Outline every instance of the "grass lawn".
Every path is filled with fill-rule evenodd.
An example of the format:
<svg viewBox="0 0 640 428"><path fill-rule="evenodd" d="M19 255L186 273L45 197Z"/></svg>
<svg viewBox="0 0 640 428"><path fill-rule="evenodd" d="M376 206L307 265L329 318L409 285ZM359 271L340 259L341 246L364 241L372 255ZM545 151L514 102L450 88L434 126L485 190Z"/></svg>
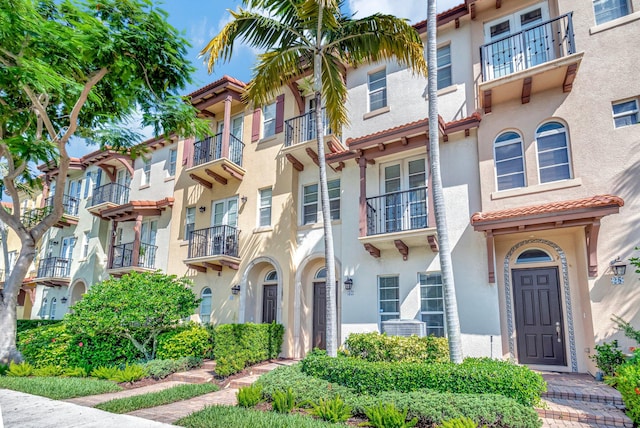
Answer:
<svg viewBox="0 0 640 428"><path fill-rule="evenodd" d="M125 413L140 409L154 407L184 400L201 395L220 390L216 384L208 383L203 384L188 384L176 386L162 391L129 397L111 400L94 406L99 409L114 413Z"/></svg>
<svg viewBox="0 0 640 428"><path fill-rule="evenodd" d="M236 428L308 428L346 426L341 424L334 424L314 419L310 417L296 414L289 415L272 412L266 412L235 407L223 406L211 406L190 415L175 422L175 425L191 428L227 428L231 427Z"/></svg>
<svg viewBox="0 0 640 428"><path fill-rule="evenodd" d="M57 400L119 391L123 389L113 382L109 381L90 378L51 377L16 377L0 376L0 388L8 389L55 399Z"/></svg>

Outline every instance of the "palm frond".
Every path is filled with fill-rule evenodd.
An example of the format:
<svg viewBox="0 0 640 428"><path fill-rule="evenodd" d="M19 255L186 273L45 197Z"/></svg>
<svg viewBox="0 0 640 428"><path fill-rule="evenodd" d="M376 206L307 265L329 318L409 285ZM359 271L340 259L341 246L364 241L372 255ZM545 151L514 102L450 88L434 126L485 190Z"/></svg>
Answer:
<svg viewBox="0 0 640 428"><path fill-rule="evenodd" d="M347 90L342 71L343 66L338 57L331 55L324 54L322 58L322 93L331 129L339 131L343 125L348 124L348 120L346 104L347 96Z"/></svg>

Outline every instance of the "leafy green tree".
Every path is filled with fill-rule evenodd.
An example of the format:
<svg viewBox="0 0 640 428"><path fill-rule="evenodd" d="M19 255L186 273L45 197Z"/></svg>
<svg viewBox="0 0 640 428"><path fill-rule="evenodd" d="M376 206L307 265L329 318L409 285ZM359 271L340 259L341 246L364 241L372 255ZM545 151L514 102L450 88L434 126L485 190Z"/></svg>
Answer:
<svg viewBox="0 0 640 428"><path fill-rule="evenodd" d="M0 163L6 163L6 172L0 181L0 185L11 199L14 210L10 213L0 209L0 220L15 232L21 240L21 249L15 265L5 283L0 303L0 362L21 359L16 347L16 301L20 286L36 254L38 244L43 236L63 215L63 196L70 159L65 147L73 135L87 138L103 147L123 149L139 143L141 136L131 130L127 121L137 109L143 113L143 125L152 126L157 134L202 135L206 133L204 122L196 120L194 108L175 95L188 81L192 69L185 57L187 43L166 20L166 13L156 8L150 0L85 0L80 3L72 0L0 0L0 156ZM23 225L18 191L22 185L37 187L40 183L30 165L49 162L57 168L52 208L32 226Z"/></svg>
<svg viewBox="0 0 640 428"><path fill-rule="evenodd" d="M263 105L271 101L286 84L312 69L311 86L316 99L315 121L318 157L325 160L323 133L317 130L322 122L323 101L332 130L340 130L347 122L346 102L347 94L344 72L344 65L355 67L364 63L394 59L418 73L427 74L422 42L416 30L404 20L391 15L377 14L357 20L343 14L341 10L345 0L242 0L243 5L249 9L231 12L233 19L207 45L201 53L207 56L210 72L216 64L229 60L232 56L235 41L240 41L263 52L258 58L251 81L247 88L247 98L257 105ZM325 162L320 162L319 169L320 194L324 232L327 299L327 335L327 351L330 356L337 356L337 329L335 260Z"/></svg>
<svg viewBox="0 0 640 428"><path fill-rule="evenodd" d="M149 360L155 359L158 335L178 324L180 320L192 314L200 302L192 291L190 281L185 278L178 278L174 275L167 275L159 272L151 273L133 272L120 278L112 278L92 286L84 297L73 306L73 311L65 316L67 327L72 333L93 335L106 334L126 338Z"/></svg>

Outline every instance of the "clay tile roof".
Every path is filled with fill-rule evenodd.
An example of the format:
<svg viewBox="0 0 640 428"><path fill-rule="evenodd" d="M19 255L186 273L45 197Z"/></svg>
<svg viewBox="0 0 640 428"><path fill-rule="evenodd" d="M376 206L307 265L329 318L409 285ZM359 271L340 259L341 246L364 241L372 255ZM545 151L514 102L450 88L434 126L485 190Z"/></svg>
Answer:
<svg viewBox="0 0 640 428"><path fill-rule="evenodd" d="M237 79L227 75L224 75L223 77L201 88L200 88L189 94L187 96L192 98L197 96L208 91L209 90L226 82L234 84L243 88L247 85L243 82Z"/></svg>
<svg viewBox="0 0 640 428"><path fill-rule="evenodd" d="M437 14L437 19L438 25L443 25L460 16L469 12L465 1L462 3L447 10L441 12ZM423 20L413 25L419 32L426 31L427 20Z"/></svg>
<svg viewBox="0 0 640 428"><path fill-rule="evenodd" d="M474 214L471 218L471 224L474 225L481 223L499 221L518 218L539 216L547 214L556 214L575 210L599 208L601 207L614 206L622 207L624 203L623 199L617 196L608 195L598 195L581 199L552 202L543 204L520 207L488 212L479 212Z"/></svg>
<svg viewBox="0 0 640 428"><path fill-rule="evenodd" d="M391 128L385 129L380 131L355 138L348 138L345 143L349 146L365 140L371 139L373 137L379 136L396 132L404 129L421 126L421 125L428 126L428 118L424 118L416 121L396 126Z"/></svg>
<svg viewBox="0 0 640 428"><path fill-rule="evenodd" d="M164 199L156 201L144 200L136 200L130 201L131 207L139 209L140 208L162 208L173 205L174 199L173 197L165 197Z"/></svg>

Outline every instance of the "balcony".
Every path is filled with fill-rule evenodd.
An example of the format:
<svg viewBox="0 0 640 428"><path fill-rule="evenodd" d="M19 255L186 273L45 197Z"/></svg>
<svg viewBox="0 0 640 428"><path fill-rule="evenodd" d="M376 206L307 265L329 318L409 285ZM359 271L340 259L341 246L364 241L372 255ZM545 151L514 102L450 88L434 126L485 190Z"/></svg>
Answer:
<svg viewBox="0 0 640 428"><path fill-rule="evenodd" d="M284 121L285 139L283 153L298 171L302 171L305 165L310 165L312 162L318 165L318 161L316 134L317 136L315 111L311 111L302 115ZM323 120L322 127L322 132L324 137L325 149L325 153L335 153L345 150L337 136L332 131L329 126L328 119L326 115L326 109L322 108L322 115Z"/></svg>
<svg viewBox="0 0 640 428"><path fill-rule="evenodd" d="M223 145L223 134L220 133L197 142L194 145L193 165L189 168L186 171L193 180L208 188L212 188L214 182L226 185L229 179L234 179L241 182L246 171L242 167L244 144L241 140L231 134L229 136L229 142L228 153L225 153Z"/></svg>
<svg viewBox="0 0 640 428"><path fill-rule="evenodd" d="M92 196L87 202L87 210L93 214L99 216L101 211L118 206L123 205L129 202L129 187L116 183L109 183L95 188L94 188Z"/></svg>
<svg viewBox="0 0 640 428"><path fill-rule="evenodd" d="M572 18L572 12L556 18L484 45L480 47L480 52L482 67L482 81L479 85L480 100L485 113L491 112L492 106L519 98L523 104L529 102L532 94L561 87L563 92L570 92L583 54L577 52L574 37Z"/></svg>
<svg viewBox="0 0 640 428"><path fill-rule="evenodd" d="M78 222L78 214L79 200L76 198L65 194L63 197L63 215L60 220L58 220L54 226L60 228L72 225L76 225ZM37 208L25 211L21 219L21 221L25 227L30 228L34 226L53 210L53 195L45 200L45 206L41 208Z"/></svg>
<svg viewBox="0 0 640 428"><path fill-rule="evenodd" d="M140 243L137 260L134 256L134 241L113 246L113 254L110 265L108 269L110 274L117 276L133 271L151 271L155 270L155 263L157 246L145 243Z"/></svg>
<svg viewBox="0 0 640 428"><path fill-rule="evenodd" d="M188 256L185 262L189 267L201 272L205 272L209 269L220 272L223 266L226 266L237 270L240 260L238 256L238 246L239 232L235 227L223 225L203 229L195 230L190 233L188 247Z"/></svg>
<svg viewBox="0 0 640 428"><path fill-rule="evenodd" d="M41 259L38 265L35 282L49 286L55 286L68 285L70 281L70 269L71 261L72 260L58 257L50 257Z"/></svg>
<svg viewBox="0 0 640 428"><path fill-rule="evenodd" d="M438 245L435 227L429 224L428 201L428 190L426 186L406 191L393 192L374 197L366 198L366 229L367 235L359 238L364 245L366 250L374 257L380 257L380 250L396 249L407 261L410 248L429 246L433 252L438 252Z"/></svg>

